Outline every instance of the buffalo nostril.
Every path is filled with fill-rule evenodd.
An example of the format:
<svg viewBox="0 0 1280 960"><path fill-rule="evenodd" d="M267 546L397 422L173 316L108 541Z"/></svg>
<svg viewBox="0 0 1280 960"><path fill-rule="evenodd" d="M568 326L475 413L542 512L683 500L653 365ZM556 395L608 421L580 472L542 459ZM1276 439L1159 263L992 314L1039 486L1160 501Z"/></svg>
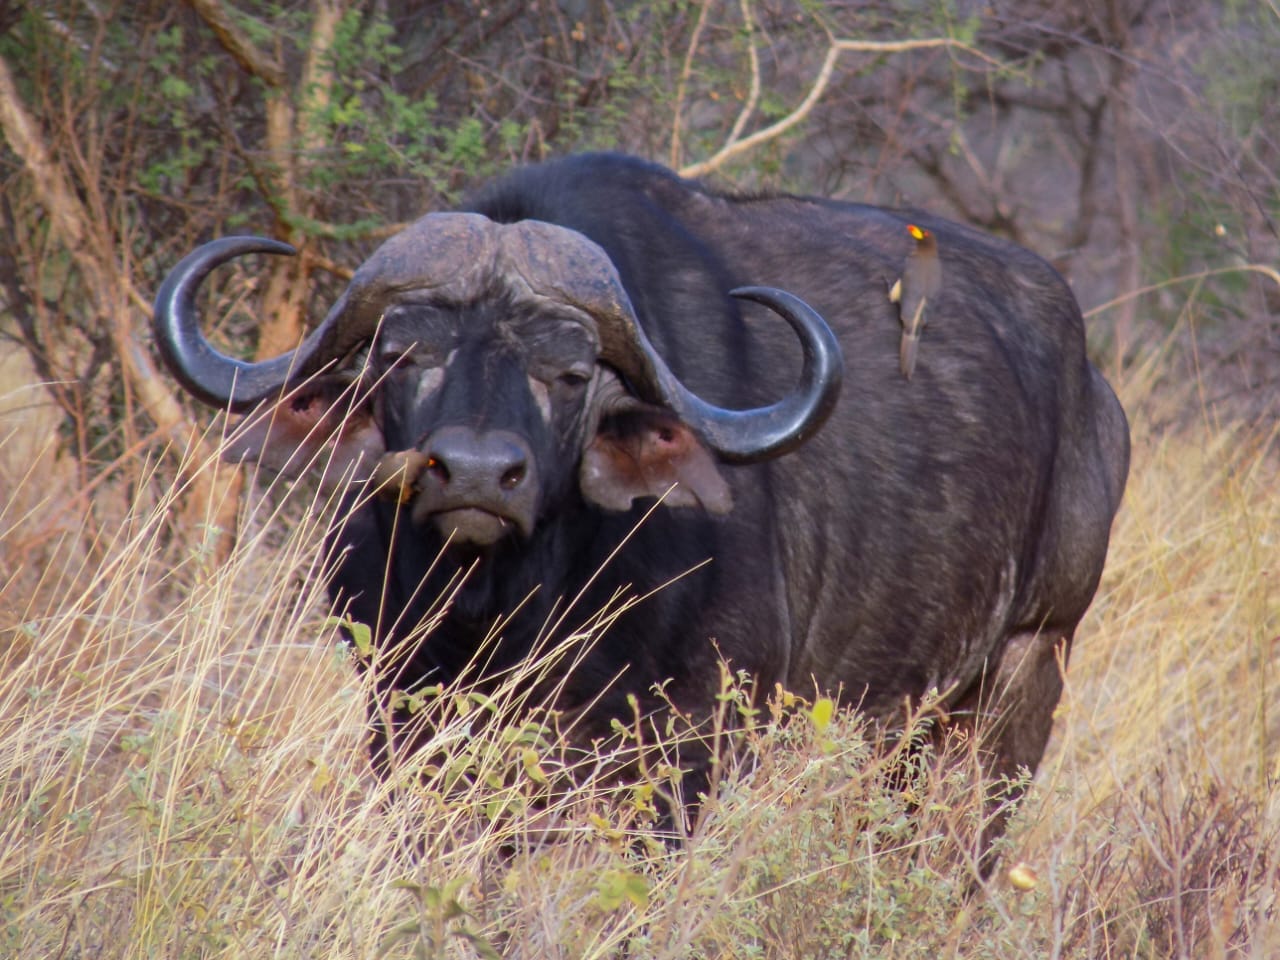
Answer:
<svg viewBox="0 0 1280 960"><path fill-rule="evenodd" d="M424 482L427 477L433 478L432 489L443 492L460 502L473 500L478 504L501 502L536 488L536 470L531 453L522 438L504 431L476 431L462 426L445 426L434 432L425 445L426 465L423 472Z"/></svg>
<svg viewBox="0 0 1280 960"><path fill-rule="evenodd" d="M500 479L500 485L503 490L512 490L519 486L523 481L527 473L527 469L525 463L519 463L504 471Z"/></svg>

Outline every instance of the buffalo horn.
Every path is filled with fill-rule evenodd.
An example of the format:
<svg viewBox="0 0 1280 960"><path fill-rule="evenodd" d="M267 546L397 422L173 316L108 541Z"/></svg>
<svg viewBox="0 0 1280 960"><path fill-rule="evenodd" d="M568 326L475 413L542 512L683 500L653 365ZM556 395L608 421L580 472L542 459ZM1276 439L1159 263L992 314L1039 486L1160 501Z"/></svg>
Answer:
<svg viewBox="0 0 1280 960"><path fill-rule="evenodd" d="M159 352L180 383L199 400L240 413L371 337L387 305L430 289L448 287L465 296L480 293L488 269L496 269L512 283L522 279L531 294L580 308L597 323L602 359L619 369L643 399L667 406L694 429L723 460L754 463L786 452L804 442L822 423L835 405L844 371L839 343L821 316L794 294L770 287L744 287L730 292L733 296L758 302L782 316L797 332L804 361L798 385L771 406L736 411L712 405L682 386L644 334L611 260L599 246L574 231L534 220L501 226L474 214L431 214L387 241L363 264L324 320L294 352L254 364L220 354L201 333L194 299L200 284L213 269L245 253L294 254L290 245L261 237L227 237L204 245L182 260L165 279L157 296L154 325Z"/></svg>
<svg viewBox="0 0 1280 960"><path fill-rule="evenodd" d="M839 343L822 317L797 296L771 287L744 287L731 291L732 296L758 302L782 316L792 327L801 342L803 361L800 381L791 393L769 406L747 410L726 409L709 404L679 382L643 332L613 264L602 249L579 234L545 223L527 220L507 227L500 246L506 259L534 293L576 306L596 319L602 358L623 373L642 399L668 406L726 461L744 463L764 460L794 450L818 429L834 407L842 382L843 362Z"/></svg>
<svg viewBox="0 0 1280 960"><path fill-rule="evenodd" d="M387 306L402 298L435 287L446 286L476 271L476 265L492 260L493 223L475 214L430 214L386 241L358 268L349 285L322 322L295 351L254 364L226 356L215 349L202 334L194 299L198 288L211 271L237 257L251 253L295 254L294 247L276 240L250 236L225 237L202 246L179 262L162 283L155 305L154 328L159 353L179 381L197 400L242 413L266 397L278 394L285 385L317 372L323 364L339 359L373 335Z"/></svg>
<svg viewBox="0 0 1280 960"><path fill-rule="evenodd" d="M227 356L214 348L201 332L195 298L199 286L212 270L236 257L252 253L295 254L294 248L283 242L255 236L232 236L206 243L184 258L166 277L157 296L154 312L155 340L162 358L182 386L198 399L211 405L242 412L266 396L276 393L302 368L307 366L323 338L322 329L318 329L295 351L266 361L251 363Z"/></svg>
<svg viewBox="0 0 1280 960"><path fill-rule="evenodd" d="M774 287L748 286L729 291L732 296L760 303L785 319L799 338L802 349L802 369L798 385L787 395L769 406L743 411L714 407L684 388L664 367L663 374L671 380L669 403L683 419L696 427L709 445L728 461L753 462L787 453L806 441L823 423L834 408L842 384L843 358L839 342L823 318L798 296Z"/></svg>

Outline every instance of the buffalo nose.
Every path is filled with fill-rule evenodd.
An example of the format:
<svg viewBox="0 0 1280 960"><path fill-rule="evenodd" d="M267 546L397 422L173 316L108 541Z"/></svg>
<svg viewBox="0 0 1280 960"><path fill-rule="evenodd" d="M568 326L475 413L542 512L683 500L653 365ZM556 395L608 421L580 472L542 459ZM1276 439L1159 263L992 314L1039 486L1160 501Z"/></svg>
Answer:
<svg viewBox="0 0 1280 960"><path fill-rule="evenodd" d="M432 434L426 446L428 460L427 471L441 484L457 493L491 494L497 492L514 495L526 482L530 474L528 448L518 436L504 431L478 432L465 427L444 427Z"/></svg>

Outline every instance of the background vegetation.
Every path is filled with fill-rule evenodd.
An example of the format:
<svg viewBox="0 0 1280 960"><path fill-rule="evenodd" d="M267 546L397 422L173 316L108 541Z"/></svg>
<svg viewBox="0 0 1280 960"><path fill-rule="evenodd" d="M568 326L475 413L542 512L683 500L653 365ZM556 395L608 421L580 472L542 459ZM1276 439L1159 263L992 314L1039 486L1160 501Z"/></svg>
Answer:
<svg viewBox="0 0 1280 960"><path fill-rule="evenodd" d="M43 0L0 4L0 955L41 957L230 956L822 957L835 956L1271 957L1280 953L1275 675L1280 662L1278 419L1280 412L1280 100L1272 54L1280 43L1280 10L1269 0L1100 0L1071 8L1049 3L515 0L416 3ZM1003 870L968 899L975 806L962 762L936 766L926 754L908 782L886 781L858 721L808 703L782 706L758 739L755 769L725 769L721 798L678 850L631 838L673 776L658 764L640 787L617 796L604 785L549 802L561 757L549 732L532 726L469 736L480 704L460 693L430 705L452 761L391 798L364 769L359 683L336 639L313 564L328 515L303 492L261 494L217 461L207 422L158 371L147 333L151 297L163 273L196 243L227 232L259 232L294 242L302 256L223 270L211 281L205 316L227 350L268 356L290 346L383 236L513 163L592 148L625 149L744 190L786 189L933 208L1032 246L1060 267L1088 311L1096 359L1116 383L1134 425L1135 463L1102 590L1079 636L1055 741L1006 842ZM560 842L535 843L553 822Z"/></svg>

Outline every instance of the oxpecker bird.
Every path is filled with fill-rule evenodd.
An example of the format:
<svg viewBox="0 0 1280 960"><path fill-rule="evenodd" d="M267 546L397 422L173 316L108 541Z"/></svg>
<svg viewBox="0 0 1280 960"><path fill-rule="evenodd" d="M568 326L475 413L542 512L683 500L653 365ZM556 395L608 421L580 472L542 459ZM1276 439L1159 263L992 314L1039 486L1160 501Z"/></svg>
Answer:
<svg viewBox="0 0 1280 960"><path fill-rule="evenodd" d="M889 299L898 304L902 331L900 345L900 371L909 381L914 370L919 342L925 323L924 314L927 302L937 294L941 284L941 265L938 257L936 239L931 232L914 224L908 224L907 229L917 244L906 259L901 277L894 284L889 293Z"/></svg>

